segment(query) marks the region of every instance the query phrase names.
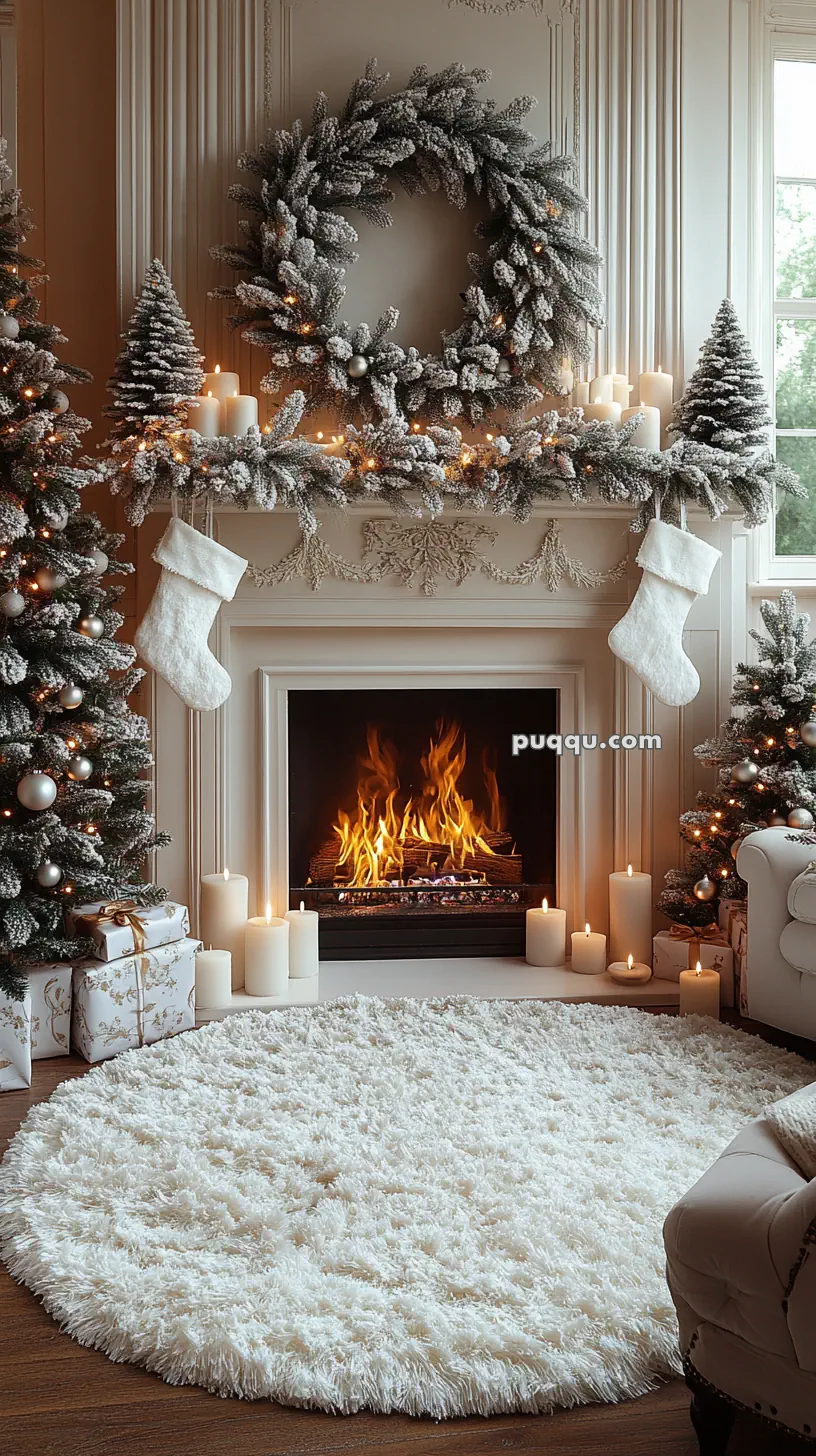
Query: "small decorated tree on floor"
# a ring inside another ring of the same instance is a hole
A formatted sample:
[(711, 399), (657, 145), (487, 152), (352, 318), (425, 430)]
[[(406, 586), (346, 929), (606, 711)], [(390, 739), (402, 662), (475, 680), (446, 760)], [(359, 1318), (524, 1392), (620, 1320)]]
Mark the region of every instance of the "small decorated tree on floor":
[(762, 375), (730, 299), (725, 299), (718, 310), (711, 332), (701, 351), (698, 364), (681, 399), (675, 406), (671, 432), (674, 436), (739, 454), (767, 444), (767, 433), (771, 419)]
[(816, 640), (808, 640), (809, 615), (797, 614), (795, 594), (785, 589), (777, 602), (764, 601), (760, 612), (769, 636), (751, 631), (760, 651), (757, 665), (739, 665), (731, 703), (744, 714), (727, 719), (720, 736), (696, 747), (694, 756), (719, 770), (716, 789), (698, 794), (696, 807), (680, 816), (681, 832), (688, 845), (685, 868), (668, 872), (658, 907), (675, 922), (695, 927), (707, 925), (716, 917), (719, 897), (743, 898), (747, 890), (735, 867), (736, 852), (744, 835), (768, 824), (810, 829), (816, 812)]
[(32, 224), (16, 190), (7, 188), (11, 173), (0, 147), (0, 300), (0, 858), (0, 992), (19, 996), (25, 985), (25, 966), (91, 953), (91, 944), (66, 939), (63, 917), (67, 906), (128, 896), (152, 904), (164, 894), (140, 878), (145, 855), (166, 837), (158, 836), (145, 806), (149, 787), (142, 776), (151, 763), (147, 723), (129, 709), (127, 699), (143, 674), (132, 669), (134, 649), (113, 639), (124, 618), (114, 609), (122, 588), (104, 584), (103, 578), (132, 570), (113, 557), (123, 538), (107, 533), (95, 516), (80, 513), (80, 490), (95, 477), (72, 462), (88, 423), (74, 414), (64, 387), (89, 376), (59, 361), (56, 348), (66, 341), (56, 328), (40, 322), (34, 288), (43, 277), (23, 275), (40, 264), (19, 251)]

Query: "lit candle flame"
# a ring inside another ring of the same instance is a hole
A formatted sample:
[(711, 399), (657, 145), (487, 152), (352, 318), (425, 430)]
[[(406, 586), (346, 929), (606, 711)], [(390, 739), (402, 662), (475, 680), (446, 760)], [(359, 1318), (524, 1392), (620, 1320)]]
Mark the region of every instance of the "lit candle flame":
[(208, 398), (212, 398), (213, 397), (212, 392), (212, 390), (208, 390), (207, 396)]
[(627, 869), (627, 873), (630, 878), (633, 876), (633, 869), (631, 864), (629, 864)]
[(305, 902), (301, 901), (300, 904), (300, 911), (301, 913), (305, 911)]
[(698, 959), (696, 966), (696, 975), (699, 977), (701, 974), (701, 964)]
[(271, 924), (272, 916), (272, 911), (271, 902), (267, 901), (266, 908), (266, 921), (267, 925)]
[(223, 871), (223, 877), (225, 881), (229, 881), (229, 871), (226, 866)]
[(542, 912), (547, 913), (549, 908), (547, 899), (545, 897), (542, 901)]
[(585, 929), (585, 933), (587, 937), (589, 937), (591, 932), (590, 931), (590, 924), (586, 922)]
[(220, 364), (216, 364), (214, 370), (215, 374), (220, 374), (221, 370), (220, 369)]
[(630, 970), (633, 968), (633, 955), (630, 953), (627, 958), (627, 965)]

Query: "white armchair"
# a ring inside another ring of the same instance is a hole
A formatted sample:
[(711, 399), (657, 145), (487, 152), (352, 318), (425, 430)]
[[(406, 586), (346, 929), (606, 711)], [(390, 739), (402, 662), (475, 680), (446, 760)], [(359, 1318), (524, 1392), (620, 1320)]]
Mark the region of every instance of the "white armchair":
[(808, 866), (816, 857), (816, 847), (788, 838), (792, 831), (777, 828), (761, 830), (746, 837), (738, 853), (737, 869), (748, 884), (748, 942), (746, 972), (748, 1011), (751, 1018), (816, 1041), (816, 876), (803, 876)]

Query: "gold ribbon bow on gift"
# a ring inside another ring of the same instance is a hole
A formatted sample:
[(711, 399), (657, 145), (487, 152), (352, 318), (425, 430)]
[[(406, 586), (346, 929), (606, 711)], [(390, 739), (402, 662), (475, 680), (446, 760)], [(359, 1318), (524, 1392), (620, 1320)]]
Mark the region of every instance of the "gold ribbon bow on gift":
[(706, 927), (694, 928), (674, 923), (670, 928), (670, 935), (673, 940), (689, 942), (689, 967), (701, 959), (700, 946), (702, 942), (727, 947), (729, 943), (715, 923)]
[(100, 928), (106, 923), (130, 927), (133, 935), (133, 949), (136, 954), (141, 954), (145, 951), (146, 935), (145, 923), (138, 913), (140, 908), (134, 901), (124, 899), (108, 902), (97, 911), (81, 916), (78, 923), (81, 928), (89, 931), (96, 927)]

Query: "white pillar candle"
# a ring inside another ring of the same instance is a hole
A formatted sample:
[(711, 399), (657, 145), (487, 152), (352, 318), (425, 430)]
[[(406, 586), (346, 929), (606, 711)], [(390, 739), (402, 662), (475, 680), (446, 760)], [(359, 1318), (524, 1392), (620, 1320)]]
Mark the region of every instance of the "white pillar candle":
[(641, 415), (641, 421), (635, 430), (630, 440), (631, 444), (655, 452), (660, 451), (661, 445), (661, 421), (660, 412), (655, 406), (641, 405), (623, 410), (621, 419), (623, 424), (636, 415)]
[(589, 383), (579, 381), (574, 383), (573, 392), (573, 404), (576, 406), (585, 407), (589, 402)]
[(591, 379), (589, 386), (589, 403), (613, 403), (613, 374), (603, 374)]
[(222, 404), (228, 396), (236, 394), (240, 388), (240, 381), (238, 373), (231, 371), (221, 372), (220, 365), (216, 365), (214, 371), (205, 374), (201, 392), (203, 396), (211, 396)]
[(603, 973), (606, 969), (606, 934), (591, 931), (590, 925), (586, 924), (584, 931), (573, 932), (571, 936), (572, 953), (571, 954), (572, 970), (578, 974), (595, 975)]
[(688, 969), (680, 972), (679, 981), (679, 1010), (681, 1015), (692, 1014), (707, 1015), (719, 1020), (720, 1012), (720, 975), (715, 969), (702, 969), (698, 961), (695, 970)]
[(216, 438), (220, 434), (222, 405), (213, 395), (196, 397), (189, 402), (187, 409), (186, 421), (187, 427), (198, 432), (203, 438)]
[(289, 978), (308, 978), (318, 974), (319, 966), (319, 917), (317, 911), (306, 911), (302, 900), (299, 910), (288, 910), (284, 917), (289, 923)]
[(609, 878), (610, 934), (610, 952), (612, 961), (624, 961), (631, 951), (634, 960), (651, 965), (653, 952), (652, 940), (653, 932), (652, 877), (645, 873), (634, 873), (630, 864), (625, 872), (615, 872)]
[(589, 421), (603, 421), (608, 422), (617, 427), (621, 422), (621, 404), (614, 402), (606, 402), (590, 403), (583, 408), (584, 418)]
[(633, 388), (625, 375), (615, 374), (613, 377), (613, 382), (612, 399), (625, 409), (629, 404), (629, 398)]
[(569, 359), (562, 359), (558, 377), (558, 381), (557, 392), (564, 395), (568, 395), (572, 393), (574, 382), (574, 375), (569, 363)]
[(197, 952), (195, 962), (195, 1008), (217, 1008), (225, 1006), (229, 1003), (232, 993), (232, 959), (229, 951), (211, 948)]
[(199, 934), (204, 944), (230, 950), (232, 958), (233, 991), (244, 986), (244, 960), (245, 930), (248, 912), (248, 881), (247, 876), (232, 874), (226, 867), (222, 874), (204, 875), (201, 880), (201, 895), (199, 925)]
[(660, 413), (661, 423), (661, 448), (665, 448), (668, 442), (667, 431), (672, 419), (673, 399), (673, 376), (664, 372), (660, 368), (655, 372), (646, 372), (639, 376), (640, 403), (658, 408)]
[(287, 990), (289, 975), (289, 922), (282, 918), (272, 916), (271, 905), (267, 904), (265, 917), (251, 917), (246, 924), (245, 959), (245, 988), (248, 995), (267, 997), (285, 996)]
[(529, 965), (555, 967), (564, 965), (566, 957), (566, 911), (558, 908), (550, 908), (545, 898), (541, 907), (530, 908), (526, 914), (526, 960)]
[(620, 984), (641, 984), (650, 980), (652, 975), (651, 967), (643, 962), (634, 961), (633, 955), (629, 954), (626, 961), (617, 961), (610, 964), (608, 968), (609, 973), (613, 980)]
[(258, 424), (258, 399), (253, 395), (243, 395), (236, 392), (224, 400), (223, 434), (230, 436), (241, 436), (246, 434), (249, 429)]

